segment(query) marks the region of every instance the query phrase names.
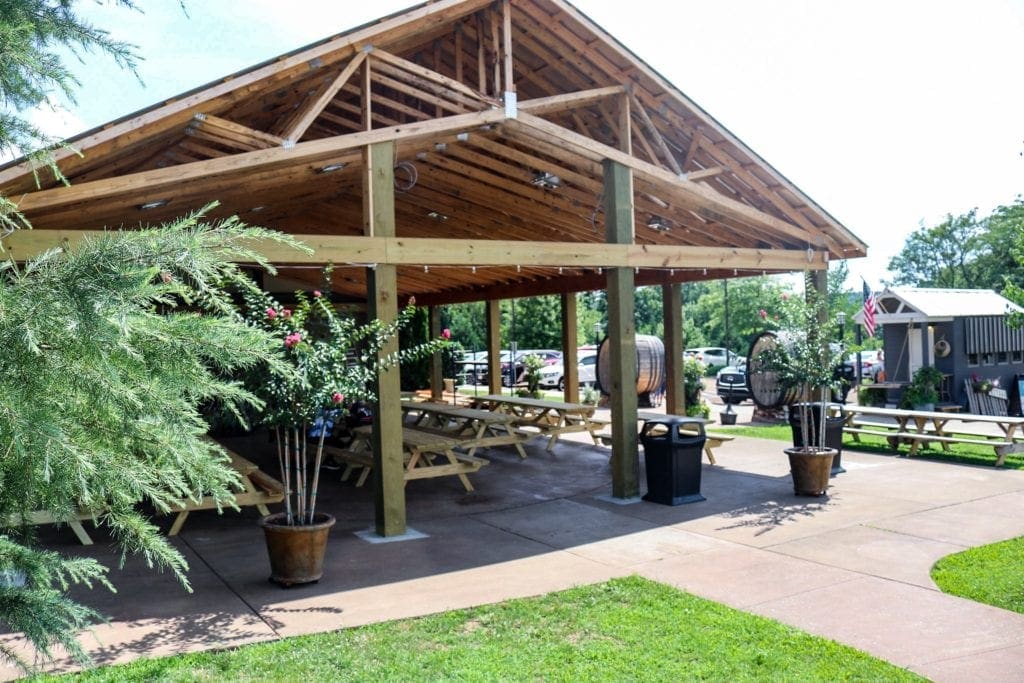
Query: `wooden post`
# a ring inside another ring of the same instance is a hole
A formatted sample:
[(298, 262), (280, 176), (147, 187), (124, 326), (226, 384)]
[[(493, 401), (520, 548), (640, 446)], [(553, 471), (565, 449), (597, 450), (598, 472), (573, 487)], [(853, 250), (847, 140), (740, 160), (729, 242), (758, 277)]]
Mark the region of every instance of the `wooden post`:
[[(399, 367), (392, 367), (378, 373), (375, 382), (376, 401), (373, 425), (373, 446), (375, 494), (375, 531), (382, 536), (394, 536), (406, 533), (406, 513)], [(394, 237), (395, 228), (393, 162), (394, 142), (372, 144), (364, 150), (364, 176), (363, 195), (364, 231), (366, 235)], [(394, 321), (398, 315), (397, 266), (381, 264), (367, 270), (369, 315), (386, 323)], [(387, 342), (380, 351), (380, 358), (399, 352), (396, 338)]]
[[(443, 361), (442, 352), (438, 351), (433, 353), (431, 357), (430, 376), (430, 386), (432, 399), (440, 401), (443, 397)], [(431, 340), (436, 339), (441, 335), (441, 311), (439, 306), (430, 306), (428, 310), (429, 312), (429, 336)]]
[(666, 370), (666, 414), (684, 415), (686, 410), (683, 365), (682, 304), (681, 283), (662, 284), (663, 317)]
[[(639, 457), (637, 439), (637, 403), (636, 342), (634, 304), (634, 273), (632, 269), (619, 267), (606, 270), (607, 301), (609, 321), (607, 330), (610, 344), (612, 459), (612, 495), (616, 498), (629, 499), (639, 495)], [(607, 243), (632, 244), (634, 235), (632, 174), (630, 168), (606, 158), (603, 163), (606, 239)]]
[(563, 352), (562, 362), (564, 373), (564, 388), (563, 395), (565, 402), (577, 402), (579, 398), (579, 389), (577, 348), (578, 344), (577, 335), (577, 302), (575, 293), (570, 292), (561, 294), (562, 353)]
[(487, 361), (489, 394), (500, 394), (502, 386), (501, 381), (500, 354), (500, 300), (486, 300), (486, 324), (488, 357)]

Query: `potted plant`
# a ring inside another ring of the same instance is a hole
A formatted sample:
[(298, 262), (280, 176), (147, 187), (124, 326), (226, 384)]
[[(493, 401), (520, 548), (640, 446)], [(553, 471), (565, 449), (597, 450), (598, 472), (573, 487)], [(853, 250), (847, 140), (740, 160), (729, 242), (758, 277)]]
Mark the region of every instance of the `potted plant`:
[(926, 411), (933, 411), (939, 398), (939, 391), (943, 378), (942, 373), (936, 368), (929, 366), (922, 366), (915, 371), (910, 383), (904, 390), (900, 403), (902, 408)]
[(689, 356), (684, 359), (683, 370), (685, 412), (688, 417), (696, 417), (708, 419), (711, 411), (710, 407), (702, 398), (703, 382), (707, 367), (703, 362), (694, 356)]
[(827, 404), (829, 395), (836, 383), (834, 369), (844, 356), (841, 344), (829, 343), (835, 336), (834, 324), (827, 310), (827, 302), (814, 291), (810, 291), (805, 301), (793, 296), (785, 300), (779, 318), (778, 343), (761, 351), (760, 360), (765, 366), (776, 373), (780, 384), (794, 389), (788, 392), (796, 401), (789, 408), (796, 411), (794, 447), (785, 449), (790, 462), (794, 490), (797, 495), (821, 496), (828, 487), (833, 460), (838, 451), (826, 445)]
[[(373, 399), (371, 381), (379, 370), (435, 351), (447, 344), (447, 337), (431, 341), (378, 360), (379, 351), (414, 316), (414, 302), (409, 304), (391, 325), (376, 320), (360, 325), (351, 319), (338, 317), (327, 297), (315, 290), (310, 297), (297, 291), (295, 307), (284, 307), (268, 294), (259, 290), (244, 293), (245, 316), (249, 322), (278, 336), (282, 363), (267, 366), (266, 372), (249, 389), (266, 403), (261, 422), (272, 429), (276, 438), (278, 461), (285, 492), (284, 511), (266, 516), (259, 522), (265, 533), (272, 571), (270, 579), (284, 586), (318, 581), (321, 576), (327, 538), (336, 518), (317, 509), (318, 485), (328, 421), (335, 422), (344, 416), (348, 403)], [(307, 437), (314, 422), (320, 427), (312, 432), (315, 443), (310, 463)]]

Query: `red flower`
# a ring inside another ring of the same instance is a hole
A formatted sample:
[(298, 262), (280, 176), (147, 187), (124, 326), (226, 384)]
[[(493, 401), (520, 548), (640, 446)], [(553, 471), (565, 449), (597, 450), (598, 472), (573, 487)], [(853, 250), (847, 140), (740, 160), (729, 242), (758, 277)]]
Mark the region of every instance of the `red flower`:
[(288, 319), (291, 317), (292, 313), (293, 312), (289, 309), (286, 308), (282, 310), (282, 314), (283, 318)]
[(783, 301), (787, 301), (789, 297), (788, 293), (783, 293), (781, 294), (781, 298)]
[(322, 292), (319, 290), (314, 290), (313, 292), (313, 296), (316, 298), (318, 298), (322, 296)]
[(296, 332), (291, 334), (287, 335), (284, 342), (286, 347), (291, 348), (295, 346), (300, 342), (302, 338), (301, 334)]
[(266, 316), (272, 320), (276, 318), (277, 316), (277, 312), (274, 308), (270, 307), (269, 306), (266, 310)]
[(759, 316), (763, 319), (767, 319), (768, 315), (767, 311), (764, 309), (760, 309), (759, 312)]
[(332, 395), (332, 401), (336, 404), (342, 403), (344, 399), (344, 395), (339, 392), (334, 392)]
[(441, 335), (444, 339), (449, 340), (451, 339), (451, 332), (449, 328), (444, 328), (441, 333)]

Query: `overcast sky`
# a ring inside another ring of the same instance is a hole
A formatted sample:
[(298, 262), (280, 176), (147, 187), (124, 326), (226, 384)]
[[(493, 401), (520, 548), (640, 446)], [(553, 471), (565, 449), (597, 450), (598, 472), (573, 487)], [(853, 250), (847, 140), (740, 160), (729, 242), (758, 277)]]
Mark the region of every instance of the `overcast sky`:
[[(889, 262), (913, 229), (977, 207), (982, 216), (1024, 192), (1024, 0), (863, 0), (853, 1), (775, 0), (661, 0), (576, 0), (575, 5), (678, 87), (869, 245), (869, 258), (850, 261), (852, 278), (862, 276), (879, 288)], [(293, 49), (409, 6), (411, 2), (384, 0), (356, 3), (349, 0), (191, 0), (185, 16), (176, 0), (141, 0), (145, 15), (81, 2), (89, 18), (118, 37), (136, 43), (145, 60), (140, 69), (144, 87), (101, 58), (88, 59), (76, 70), (84, 87), (57, 132), (69, 136)]]

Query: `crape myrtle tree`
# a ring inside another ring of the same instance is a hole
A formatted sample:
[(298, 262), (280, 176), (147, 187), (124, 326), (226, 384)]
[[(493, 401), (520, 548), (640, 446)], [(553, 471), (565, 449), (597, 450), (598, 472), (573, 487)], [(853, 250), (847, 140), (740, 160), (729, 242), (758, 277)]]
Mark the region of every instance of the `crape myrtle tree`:
[[(249, 246), (254, 238), (287, 241), (279, 235), (244, 226), (235, 219), (210, 222), (199, 212), (159, 229), (107, 234), (71, 250), (55, 249), (21, 265), (6, 263), (0, 273), (0, 422), (0, 630), (24, 633), (30, 646), (26, 651), (0, 644), (0, 654), (26, 669), (51, 656), (58, 645), (82, 662), (88, 660), (75, 636), (100, 615), (66, 596), (71, 584), (108, 585), (105, 567), (91, 559), (65, 557), (37, 546), (29, 514), (40, 510), (59, 520), (88, 509), (126, 555), (137, 554), (149, 565), (171, 570), (187, 589), (186, 560), (135, 506), (144, 501), (159, 512), (207, 494), (227, 507), (240, 483), (223, 450), (203, 437), (208, 429), (196, 410), (199, 403), (219, 399), (230, 413), (256, 404), (255, 398), (224, 376), (266, 363), (277, 364), (278, 343), (238, 318), (223, 287), (246, 288), (255, 286), (235, 267), (234, 261), (263, 261)], [(63, 59), (89, 51), (104, 53), (132, 72), (136, 57), (131, 46), (80, 19), (71, 0), (0, 0), (0, 158), (26, 156), (38, 174), (50, 173), (61, 179), (52, 154), (62, 144), (32, 123), (32, 110), (47, 105), (56, 92), (72, 97), (77, 82)], [(0, 197), (0, 244), (11, 230), (30, 227), (12, 202)], [(132, 8), (129, 0), (110, 3)]]

